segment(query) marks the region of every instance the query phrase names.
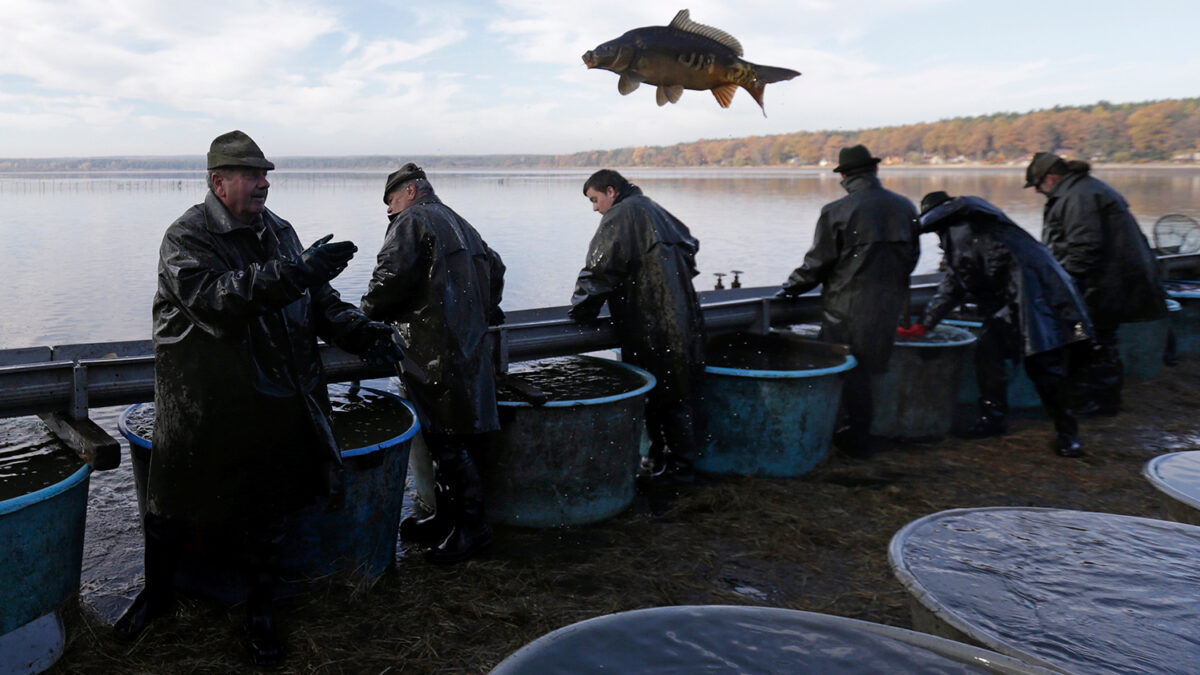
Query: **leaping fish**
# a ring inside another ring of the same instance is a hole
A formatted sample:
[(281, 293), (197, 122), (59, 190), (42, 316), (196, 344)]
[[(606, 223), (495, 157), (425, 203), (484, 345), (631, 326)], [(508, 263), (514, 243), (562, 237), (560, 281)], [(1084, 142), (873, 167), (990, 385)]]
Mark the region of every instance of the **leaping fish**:
[(667, 26), (651, 26), (634, 29), (585, 53), (582, 58), (587, 67), (609, 70), (620, 75), (618, 90), (624, 96), (637, 89), (642, 81), (657, 86), (657, 102), (659, 106), (678, 101), (684, 89), (710, 90), (722, 108), (728, 108), (739, 85), (746, 89), (765, 112), (762, 99), (766, 84), (793, 79), (801, 73), (790, 69), (752, 64), (742, 59), (743, 48), (737, 40), (722, 30), (691, 21), (689, 10), (683, 8)]

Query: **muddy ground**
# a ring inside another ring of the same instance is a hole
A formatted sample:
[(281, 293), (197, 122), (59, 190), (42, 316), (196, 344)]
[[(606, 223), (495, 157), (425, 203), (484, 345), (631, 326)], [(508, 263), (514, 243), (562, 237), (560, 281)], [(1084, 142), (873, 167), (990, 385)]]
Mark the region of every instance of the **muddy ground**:
[[(319, 581), (307, 595), (281, 602), (280, 619), (288, 650), (282, 673), (482, 673), (527, 642), (569, 623), (617, 611), (680, 604), (738, 604), (773, 606), (826, 613), (911, 628), (907, 595), (892, 575), (887, 559), (887, 545), (895, 532), (913, 519), (944, 509), (983, 506), (1044, 506), (1164, 518), (1157, 493), (1140, 474), (1145, 461), (1165, 452), (1200, 448), (1200, 360), (1190, 359), (1150, 380), (1128, 382), (1124, 412), (1118, 417), (1083, 420), (1081, 434), (1087, 455), (1078, 459), (1059, 458), (1050, 450), (1053, 434), (1049, 421), (1032, 416), (1015, 419), (1009, 436), (978, 441), (949, 438), (934, 444), (884, 443), (878, 455), (865, 461), (832, 457), (810, 475), (795, 479), (709, 479), (687, 489), (640, 494), (630, 511), (603, 524), (564, 530), (498, 528), (494, 548), (483, 557), (452, 568), (428, 565), (415, 550), (404, 553), (394, 571), (370, 583), (344, 576)], [(69, 644), (54, 672), (113, 673), (231, 672), (249, 670), (240, 640), (242, 607), (186, 599), (175, 616), (158, 621), (133, 645), (116, 642), (108, 625), (87, 607), (72, 605), (67, 613)]]

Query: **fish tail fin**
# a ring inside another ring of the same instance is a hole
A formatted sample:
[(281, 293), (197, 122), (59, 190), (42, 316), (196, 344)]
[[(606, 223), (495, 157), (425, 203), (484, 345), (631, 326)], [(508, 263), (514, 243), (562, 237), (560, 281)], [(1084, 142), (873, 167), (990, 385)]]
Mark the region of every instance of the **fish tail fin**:
[(765, 91), (765, 87), (767, 83), (761, 80), (757, 80), (748, 85), (744, 84), (741, 86), (748, 91), (753, 98), (760, 106), (764, 117), (766, 117), (765, 108), (763, 101), (763, 95)]

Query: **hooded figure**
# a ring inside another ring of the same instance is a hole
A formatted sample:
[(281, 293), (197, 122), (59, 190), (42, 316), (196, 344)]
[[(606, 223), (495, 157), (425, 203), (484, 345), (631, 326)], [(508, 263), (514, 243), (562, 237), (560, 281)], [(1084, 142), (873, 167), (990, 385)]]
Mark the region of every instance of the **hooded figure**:
[(919, 257), (919, 242), (916, 228), (917, 210), (907, 198), (883, 188), (875, 170), (880, 158), (873, 158), (864, 146), (842, 148), (836, 172), (843, 174), (842, 185), (849, 195), (823, 206), (817, 223), (812, 244), (801, 267), (794, 270), (777, 295), (794, 298), (821, 284), (823, 317), (820, 339), (849, 345), (859, 366), (847, 372), (843, 392), (844, 424), (835, 435), (835, 442), (847, 453), (861, 455), (869, 453), (867, 446), (873, 410), (870, 388), (871, 379), (886, 370), (895, 339), (895, 330), (908, 298), (910, 275)]
[(406, 518), (401, 527), (402, 539), (436, 546), (428, 554), (433, 562), (452, 563), (467, 559), (490, 545), (491, 532), (484, 518), (482, 488), (472, 453), (482, 452), (482, 434), (499, 429), (494, 365), (487, 337), (489, 325), (502, 323), (501, 300), (505, 267), (499, 255), (489, 247), (471, 225), (437, 197), (423, 170), (410, 162), (387, 178), (384, 194), (390, 220), (369, 286), (361, 301), (362, 310), (373, 319), (400, 324), (414, 358), (424, 373), (406, 373), (405, 388), (415, 406), (435, 464), (435, 513), (427, 519)]
[(901, 336), (921, 334), (932, 328), (969, 296), (975, 300), (985, 321), (974, 356), (980, 393), (980, 418), (965, 434), (974, 437), (998, 435), (1007, 432), (1006, 360), (1022, 360), (1057, 430), (1056, 450), (1063, 456), (1081, 455), (1077, 434), (1077, 422), (1068, 409), (1068, 346), (1089, 341), (1094, 333), (1083, 301), (1067, 274), (1046, 249), (997, 208), (979, 197), (951, 197), (944, 192), (933, 192), (922, 200), (921, 232), (937, 232), (942, 247), (946, 271), (935, 294), (924, 310), (922, 322), (909, 329), (898, 329)]
[(1083, 353), (1082, 408), (1105, 415), (1115, 415), (1119, 410), (1123, 371), (1117, 344), (1117, 330), (1120, 323), (1158, 319), (1167, 316), (1166, 299), (1154, 254), (1124, 198), (1109, 185), (1090, 175), (1090, 164), (1082, 161), (1066, 161), (1051, 153), (1037, 153), (1027, 169), (1026, 187), (1033, 187), (1047, 198), (1044, 210), (1042, 240), (1072, 279), (1083, 296), (1096, 329), (1096, 341)]
[(621, 343), (621, 359), (650, 371), (658, 381), (648, 396), (645, 418), (651, 445), (641, 476), (686, 482), (693, 480), (693, 463), (697, 453), (696, 406), (705, 365), (703, 317), (692, 280), (698, 273), (694, 263), (699, 244), (684, 224), (615, 171), (601, 169), (585, 182), (584, 193), (603, 217), (591, 241), (585, 265), (578, 276), (568, 317), (576, 321), (595, 320), (606, 301)]
[(146, 492), (146, 587), (116, 626), (118, 634), (131, 638), (171, 606), (170, 588), (181, 528), (199, 524), (243, 537), (250, 590), (248, 600), (251, 655), (258, 664), (278, 663), (280, 652), (271, 617), (275, 558), (282, 530), (281, 519), (328, 491), (331, 468), (340, 464), (339, 450), (331, 429), (330, 406), (317, 343), (318, 336), (352, 352), (394, 363), (401, 356), (391, 327), (370, 320), (354, 306), (343, 301), (328, 282), (344, 269), (356, 250), (352, 243), (323, 240), (304, 250), (291, 225), (266, 208), (267, 172), (274, 167), (248, 135), (236, 130), (214, 139), (208, 157), (210, 192), (168, 227), (160, 245), (157, 290), (152, 307), (155, 360), (155, 425)]

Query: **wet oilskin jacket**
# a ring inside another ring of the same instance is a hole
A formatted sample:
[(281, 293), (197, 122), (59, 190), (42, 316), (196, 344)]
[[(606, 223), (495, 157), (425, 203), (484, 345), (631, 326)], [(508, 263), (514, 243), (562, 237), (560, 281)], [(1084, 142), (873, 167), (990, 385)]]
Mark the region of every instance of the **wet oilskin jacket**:
[(785, 293), (799, 295), (822, 283), (823, 319), (820, 338), (848, 345), (862, 368), (871, 373), (885, 369), (892, 350), (896, 329), (908, 293), (910, 276), (919, 256), (916, 209), (908, 199), (884, 188), (875, 174), (860, 174), (847, 177), (842, 183), (849, 195), (824, 206), (819, 217), (812, 246), (800, 267), (793, 272), (783, 286)]
[(1158, 272), (1156, 258), (1123, 197), (1107, 184), (1089, 175), (1087, 171), (1075, 171), (1065, 175), (1048, 195), (1044, 211), (1042, 240), (1077, 284), (1087, 304), (1090, 316), (1098, 327), (1115, 327), (1118, 323), (1162, 318), (1168, 314)]
[(576, 321), (594, 320), (606, 300), (620, 339), (623, 360), (648, 370), (658, 379), (656, 396), (665, 400), (681, 400), (698, 392), (704, 368), (704, 338), (703, 317), (692, 280), (698, 273), (694, 261), (700, 245), (683, 223), (648, 197), (637, 186), (629, 185), (602, 218), (589, 246), (585, 265), (578, 277), (569, 316)]
[(424, 371), (423, 378), (409, 372), (405, 382), (419, 414), (422, 428), (434, 433), (453, 434), (483, 433), (500, 428), (496, 402), (495, 368), (487, 337), (488, 325), (502, 322), (501, 303), (505, 265), (468, 222), (430, 193), (391, 218), (369, 286), (360, 303), (364, 312), (373, 319), (400, 324), (409, 344), (408, 352)]
[(352, 351), (361, 351), (355, 341), (368, 319), (327, 284), (306, 289), (295, 262), (304, 250), (290, 224), (266, 209), (251, 225), (238, 222), (210, 190), (202, 204), (195, 205), (168, 227), (160, 247), (157, 291), (153, 304), (153, 337), (155, 353), (155, 420), (147, 492), (149, 509), (158, 515), (208, 523), (277, 515), (295, 509), (325, 490), (336, 446), (328, 418), (329, 402), (316, 341), (319, 336)]
[(922, 323), (929, 329), (934, 326), (970, 295), (978, 304), (981, 314), (993, 324), (1003, 326), (1009, 353), (1028, 355), (1037, 354), (1091, 338), (1093, 331), (1083, 300), (1069, 277), (1047, 249), (990, 203), (978, 197), (962, 196), (943, 203), (921, 217), (921, 232), (935, 231), (940, 239), (947, 268), (933, 299), (926, 306)]

